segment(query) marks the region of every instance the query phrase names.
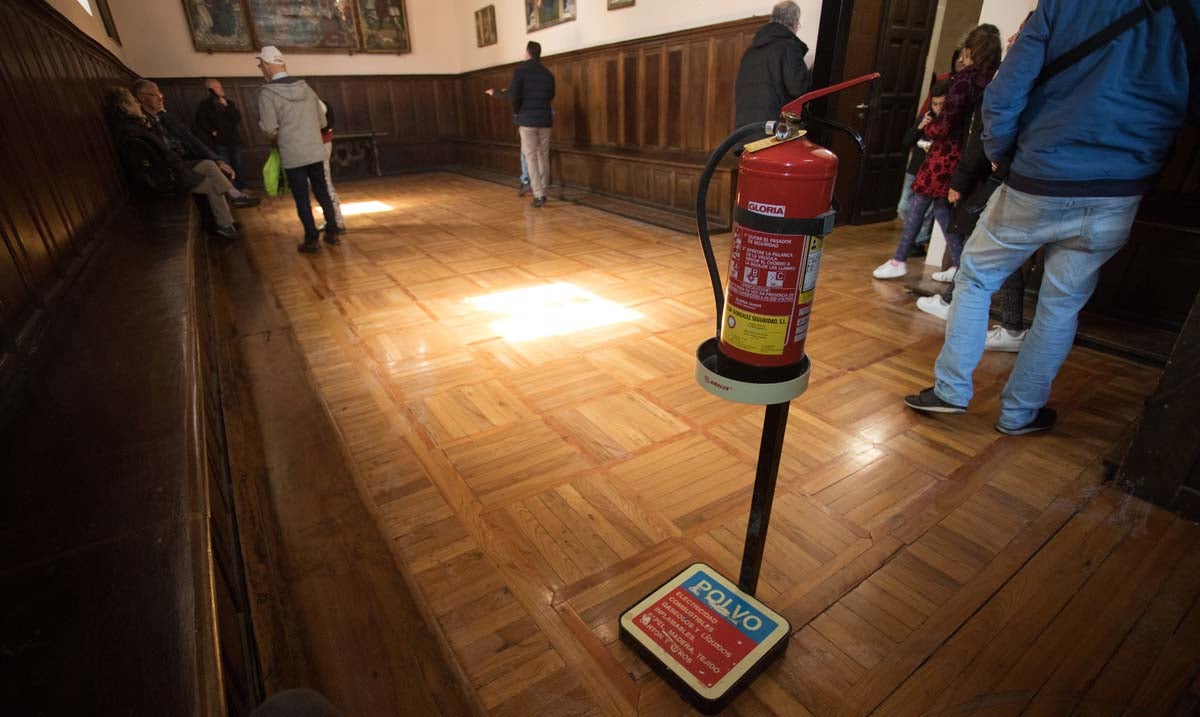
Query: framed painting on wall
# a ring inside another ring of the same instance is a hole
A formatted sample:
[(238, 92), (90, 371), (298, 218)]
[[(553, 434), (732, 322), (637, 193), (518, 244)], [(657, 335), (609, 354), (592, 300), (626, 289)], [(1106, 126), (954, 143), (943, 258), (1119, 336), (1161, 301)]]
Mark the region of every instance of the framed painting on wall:
[(251, 51), (255, 49), (243, 0), (182, 0), (188, 21), (194, 47), (199, 52), (233, 51), (238, 52)]
[(576, 19), (576, 0), (524, 0), (527, 32), (532, 32), (547, 27)]
[(409, 53), (411, 46), (404, 0), (357, 0), (363, 41), (363, 49), (368, 52)]
[(495, 5), (490, 5), (475, 12), (475, 26), (477, 38), (477, 46), (482, 47), (498, 43), (495, 13)]
[[(346, 0), (248, 0), (254, 23), (254, 32), (260, 45), (274, 45), (284, 50), (318, 51), (323, 50), (353, 50), (359, 48), (352, 5)], [(210, 4), (216, 0), (204, 0)]]
[(614, 10), (634, 6), (636, 0), (608, 0), (608, 10)]

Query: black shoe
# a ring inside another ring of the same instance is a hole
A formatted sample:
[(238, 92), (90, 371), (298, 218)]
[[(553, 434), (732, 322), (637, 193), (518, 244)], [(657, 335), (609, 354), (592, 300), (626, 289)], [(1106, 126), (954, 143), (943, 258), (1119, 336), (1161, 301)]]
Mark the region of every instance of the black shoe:
[(527, 182), (523, 182), (520, 186), (518, 190), (518, 197), (522, 197), (528, 194), (531, 190), (531, 185)]
[(342, 240), (338, 238), (338, 235), (342, 233), (335, 229), (330, 232), (327, 228), (325, 231), (325, 243), (332, 247), (342, 243)]
[(231, 225), (227, 226), (219, 226), (212, 230), (212, 233), (225, 238), (232, 239), (236, 239), (239, 235), (235, 227)]
[(1051, 430), (1056, 424), (1057, 414), (1053, 409), (1042, 407), (1038, 412), (1034, 420), (1022, 427), (1012, 429), (1006, 428), (997, 423), (995, 427), (998, 432), (1012, 436), (1019, 436)]
[(540, 208), (545, 205), (546, 201), (545, 197), (538, 197), (540, 198), (535, 198), (531, 205), (535, 208)]
[(315, 239), (307, 239), (302, 243), (298, 245), (298, 251), (301, 253), (317, 253), (321, 251), (321, 246), (318, 240), (314, 238)]
[(236, 208), (249, 208), (257, 206), (261, 203), (261, 199), (247, 195), (240, 196), (242, 197), (229, 199), (229, 204)]
[(933, 387), (924, 390), (919, 394), (907, 396), (904, 403), (909, 407), (920, 412), (950, 414), (962, 414), (966, 412), (966, 407), (953, 405), (944, 401), (937, 396)]

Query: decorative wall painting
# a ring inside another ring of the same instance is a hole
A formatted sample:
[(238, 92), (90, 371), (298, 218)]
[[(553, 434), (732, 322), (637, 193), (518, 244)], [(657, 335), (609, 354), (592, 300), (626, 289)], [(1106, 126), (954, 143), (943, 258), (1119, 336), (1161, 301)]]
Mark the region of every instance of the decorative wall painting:
[(498, 40), (496, 24), (495, 9), (495, 5), (491, 5), (475, 11), (475, 25), (478, 47), (483, 47), (496, 44)]
[(531, 32), (551, 26), (576, 19), (576, 0), (524, 0), (527, 32)]
[(184, 0), (184, 9), (188, 20), (194, 47), (198, 51), (250, 51), (255, 49), (246, 12), (241, 0)]
[(363, 40), (363, 49), (368, 52), (406, 53), (411, 51), (411, 45), (404, 0), (357, 0)]
[(608, 0), (607, 9), (611, 11), (612, 10), (634, 6), (636, 0)]
[[(249, 6), (254, 22), (254, 35), (259, 45), (274, 45), (283, 50), (350, 50), (360, 48), (355, 26), (354, 9), (350, 0), (249, 0)], [(388, 5), (393, 3), (381, 2), (370, 4)]]

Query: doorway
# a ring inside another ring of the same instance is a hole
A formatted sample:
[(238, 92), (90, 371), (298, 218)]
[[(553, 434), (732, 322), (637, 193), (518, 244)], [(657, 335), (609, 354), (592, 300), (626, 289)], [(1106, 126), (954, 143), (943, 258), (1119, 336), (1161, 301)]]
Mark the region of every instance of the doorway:
[(909, 153), (902, 141), (929, 89), (933, 75), (948, 72), (954, 50), (963, 36), (980, 21), (984, 0), (826, 0), (822, 12), (822, 32), (813, 74), (820, 83), (823, 63), (828, 69), (830, 83), (877, 71), (883, 76), (870, 86), (854, 88), (831, 99), (827, 115), (859, 131), (867, 148), (861, 156), (851, 140), (840, 133), (832, 137), (832, 148), (841, 160), (837, 188), (842, 220), (857, 224), (892, 220), (902, 187)]

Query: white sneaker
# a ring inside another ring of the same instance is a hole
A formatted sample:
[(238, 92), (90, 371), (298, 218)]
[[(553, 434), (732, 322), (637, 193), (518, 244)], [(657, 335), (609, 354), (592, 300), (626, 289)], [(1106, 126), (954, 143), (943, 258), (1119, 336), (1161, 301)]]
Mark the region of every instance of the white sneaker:
[(933, 296), (919, 298), (916, 303), (919, 310), (923, 312), (934, 316), (945, 321), (948, 315), (950, 304), (945, 302), (941, 296), (935, 295)]
[(891, 279), (904, 277), (907, 273), (907, 264), (902, 262), (897, 264), (890, 260), (877, 267), (873, 273), (874, 278), (879, 279)]
[(1015, 336), (1001, 326), (995, 326), (988, 332), (985, 343), (985, 350), (991, 351), (1014, 352), (1019, 352), (1028, 331), (1021, 331)]
[(931, 275), (931, 279), (937, 282), (944, 283), (952, 283), (956, 276), (958, 269), (957, 267), (951, 267), (943, 271), (936, 272)]

